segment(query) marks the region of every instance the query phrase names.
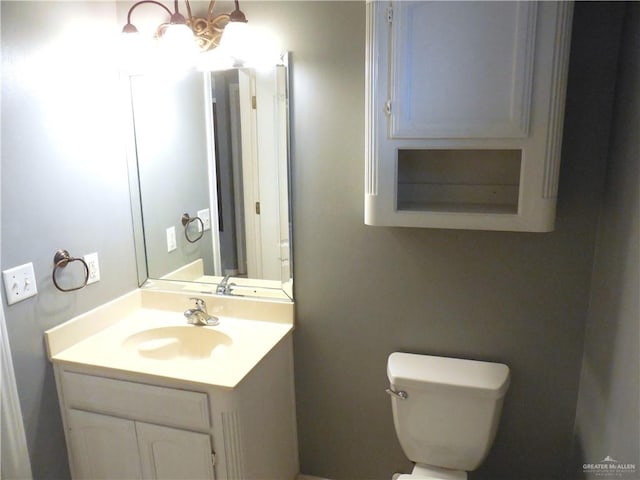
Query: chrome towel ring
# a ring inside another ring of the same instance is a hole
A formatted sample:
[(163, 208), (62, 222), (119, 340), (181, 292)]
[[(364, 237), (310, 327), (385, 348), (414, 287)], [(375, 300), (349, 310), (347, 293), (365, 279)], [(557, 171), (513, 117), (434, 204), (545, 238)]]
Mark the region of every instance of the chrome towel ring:
[[(186, 240), (190, 243), (195, 243), (203, 237), (205, 228), (203, 220), (197, 216), (192, 217), (187, 213), (182, 214), (182, 224), (184, 227), (184, 232)], [(188, 229), (191, 224), (197, 220), (200, 224), (200, 231), (198, 236), (194, 238), (189, 237)]]
[[(54, 267), (52, 275), (52, 281), (57, 289), (63, 292), (69, 292), (81, 289), (87, 285), (89, 278), (89, 267), (83, 258), (71, 257), (68, 251), (60, 248), (54, 255)], [(79, 261), (83, 266), (85, 271), (84, 280), (82, 284), (76, 287), (70, 288), (64, 288), (59, 285), (56, 278), (56, 273), (59, 269), (64, 268), (70, 263), (76, 262)]]

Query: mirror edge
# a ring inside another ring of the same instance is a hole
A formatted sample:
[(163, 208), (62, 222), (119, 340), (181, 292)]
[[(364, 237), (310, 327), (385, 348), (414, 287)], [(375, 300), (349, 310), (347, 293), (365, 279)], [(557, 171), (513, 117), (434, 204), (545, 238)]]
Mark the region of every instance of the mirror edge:
[(125, 150), (128, 176), (131, 218), (138, 286), (142, 287), (148, 279), (148, 271), (146, 259), (144, 233), (142, 226), (142, 210), (137, 156), (135, 140), (135, 128), (132, 103), (131, 86), (131, 75), (125, 72), (121, 72), (120, 77), (123, 125), (125, 142)]

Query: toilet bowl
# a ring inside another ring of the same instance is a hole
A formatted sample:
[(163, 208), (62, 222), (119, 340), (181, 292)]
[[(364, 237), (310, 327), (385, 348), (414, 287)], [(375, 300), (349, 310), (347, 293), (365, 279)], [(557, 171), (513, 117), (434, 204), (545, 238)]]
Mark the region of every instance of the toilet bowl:
[(411, 474), (397, 474), (392, 477), (392, 480), (467, 480), (467, 472), (463, 471), (444, 469), (431, 466), (425, 466), (415, 465)]
[(398, 440), (405, 454), (415, 465), (411, 474), (395, 474), (393, 480), (467, 480), (467, 472), (477, 469), (486, 457), (494, 440), (498, 425), (504, 397), (509, 385), (510, 373), (507, 365), (487, 362), (395, 352), (388, 357), (387, 370), (390, 386), (387, 391), (391, 396), (394, 424)]

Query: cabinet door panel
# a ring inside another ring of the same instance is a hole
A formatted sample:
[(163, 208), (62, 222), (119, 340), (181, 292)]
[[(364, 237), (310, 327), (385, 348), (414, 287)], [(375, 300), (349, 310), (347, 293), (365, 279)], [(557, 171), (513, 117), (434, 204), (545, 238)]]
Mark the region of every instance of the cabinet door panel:
[(527, 135), (528, 128), (535, 40), (536, 6), (534, 2), (466, 2), (409, 1), (394, 2), (393, 13), (391, 60), (391, 138), (492, 138), (523, 137)]
[(70, 409), (68, 415), (72, 452), (74, 478), (83, 479), (102, 479), (106, 480), (125, 479), (129, 480), (142, 478), (134, 422), (114, 417)]
[(144, 479), (164, 480), (187, 479), (199, 480), (214, 478), (210, 435), (137, 422), (136, 429)]

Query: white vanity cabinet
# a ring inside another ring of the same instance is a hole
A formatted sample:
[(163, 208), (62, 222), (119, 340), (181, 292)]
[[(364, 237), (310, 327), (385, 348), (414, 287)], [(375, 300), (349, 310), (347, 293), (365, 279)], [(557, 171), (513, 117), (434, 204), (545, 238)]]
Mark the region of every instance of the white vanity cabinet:
[(288, 335), (233, 389), (166, 378), (54, 361), (54, 368), (73, 479), (140, 479), (293, 480), (298, 472), (293, 379), (292, 340)]
[(554, 225), (572, 14), (572, 2), (517, 2), (377, 1), (367, 2), (366, 154), (365, 185), (365, 223), (371, 225), (522, 231), (551, 231)]

